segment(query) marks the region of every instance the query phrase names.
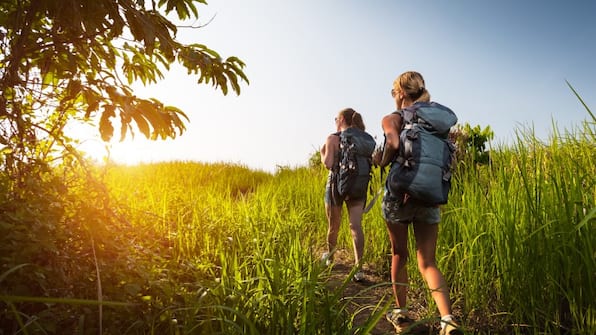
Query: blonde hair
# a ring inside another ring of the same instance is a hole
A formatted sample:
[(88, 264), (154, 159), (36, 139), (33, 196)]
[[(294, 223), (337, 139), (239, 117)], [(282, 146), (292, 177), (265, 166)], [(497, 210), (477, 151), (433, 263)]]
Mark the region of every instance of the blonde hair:
[(339, 115), (343, 117), (346, 123), (349, 127), (354, 127), (358, 128), (363, 131), (365, 130), (365, 127), (361, 114), (356, 112), (356, 111), (351, 108), (345, 108), (339, 112)]
[(417, 72), (413, 71), (408, 71), (401, 74), (393, 83), (394, 89), (404, 93), (407, 96), (414, 102), (430, 102), (431, 97), (430, 94), (426, 88), (424, 80), (421, 74)]

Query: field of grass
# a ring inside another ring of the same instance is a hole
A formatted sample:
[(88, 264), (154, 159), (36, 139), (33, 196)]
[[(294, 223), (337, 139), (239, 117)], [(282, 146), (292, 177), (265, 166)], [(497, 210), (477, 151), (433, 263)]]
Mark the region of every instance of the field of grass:
[[(95, 182), (72, 177), (70, 189), (42, 190), (17, 205), (2, 197), (0, 292), (0, 334), (43, 334), (48, 333), (113, 334), (379, 334), (376, 326), (391, 305), (389, 281), (389, 244), (378, 201), (364, 219), (366, 270), (378, 280), (356, 294), (348, 290), (350, 270), (340, 282), (319, 260), (325, 244), (326, 225), (323, 200), (326, 171), (320, 166), (279, 169), (274, 175), (235, 165), (170, 162), (129, 167), (113, 166), (100, 170)], [(520, 133), (514, 145), (492, 149), (490, 165), (479, 165), (465, 159), (457, 164), (449, 204), (444, 206), (438, 246), (438, 262), (450, 286), (456, 315), (472, 334), (596, 334), (596, 203), (596, 123), (591, 121), (574, 130), (554, 134), (547, 143), (539, 142), (532, 134)], [(419, 316), (436, 322), (436, 309), (412, 259), (410, 263), (411, 293)], [(385, 286), (387, 293), (369, 306), (358, 305), (354, 295), (366, 295)], [(342, 224), (338, 248), (351, 250), (351, 241), (346, 223)], [(372, 182), (375, 192), (381, 185), (378, 169)]]

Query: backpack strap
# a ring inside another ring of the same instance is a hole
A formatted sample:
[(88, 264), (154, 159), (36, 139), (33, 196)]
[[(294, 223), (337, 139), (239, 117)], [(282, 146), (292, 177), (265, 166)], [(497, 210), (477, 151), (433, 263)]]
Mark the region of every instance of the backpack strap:
[(417, 111), (421, 104), (420, 102), (416, 102), (416, 103), (401, 110), (397, 111), (402, 118), (402, 131), (406, 125), (420, 122), (420, 119), (417, 114)]
[[(331, 170), (332, 173), (337, 174), (337, 173), (339, 170), (339, 160), (336, 165), (335, 163), (334, 166)], [(339, 137), (341, 142), (341, 139), (340, 134), (341, 136), (341, 131), (337, 131), (337, 132), (331, 134), (331, 135)], [(334, 160), (341, 157), (341, 148), (336, 154), (337, 157), (334, 157)]]
[[(402, 120), (400, 132), (400, 139), (401, 137), (401, 133), (406, 129), (410, 129), (414, 123), (420, 124), (425, 128), (430, 126), (427, 122), (419, 117), (417, 113), (418, 109), (429, 104), (422, 102), (416, 102), (411, 105), (400, 110), (397, 110), (393, 113), (401, 116)], [(400, 144), (400, 148), (396, 154), (394, 161), (400, 164), (406, 163), (405, 158), (400, 154), (401, 148), (401, 142)]]
[[(402, 132), (405, 128), (407, 121), (405, 115), (410, 115), (410, 120), (413, 114), (415, 114), (415, 110), (413, 111), (409, 111), (409, 107), (404, 108), (406, 109), (398, 109), (391, 114), (395, 114), (400, 116), (402, 120), (400, 130), (400, 138)], [(396, 162), (400, 164), (403, 164), (405, 160), (404, 159), (400, 154), (401, 147), (401, 143), (400, 142), (400, 147), (397, 152), (396, 152), (392, 161), (392, 164)], [(404, 112), (407, 111), (409, 112)], [(386, 142), (386, 137), (385, 140)]]

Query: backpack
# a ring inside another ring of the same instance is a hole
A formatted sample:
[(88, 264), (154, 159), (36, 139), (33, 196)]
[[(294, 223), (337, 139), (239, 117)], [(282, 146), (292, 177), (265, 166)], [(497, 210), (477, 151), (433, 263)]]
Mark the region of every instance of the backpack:
[(338, 134), (340, 138), (340, 145), (339, 166), (337, 172), (337, 191), (340, 196), (345, 196), (349, 194), (359, 194), (363, 189), (365, 194), (370, 179), (371, 165), (371, 156), (376, 146), (376, 142), (372, 136), (366, 132), (354, 127), (350, 127)]
[(407, 193), (412, 197), (428, 205), (435, 205), (447, 203), (449, 191), (451, 186), (451, 166), (455, 147), (448, 138), (450, 128), (457, 123), (457, 117), (453, 111), (446, 107), (434, 102), (428, 103), (418, 102), (413, 105), (396, 112), (402, 116), (402, 129), (400, 133), (400, 143), (398, 152), (387, 178), (387, 185), (390, 191), (395, 194)]

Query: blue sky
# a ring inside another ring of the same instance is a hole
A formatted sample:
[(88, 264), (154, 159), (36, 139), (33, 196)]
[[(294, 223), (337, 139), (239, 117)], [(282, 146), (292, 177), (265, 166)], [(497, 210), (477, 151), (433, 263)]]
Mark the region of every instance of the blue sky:
[(416, 70), (423, 74), (433, 100), (453, 108), (462, 124), (489, 126), (495, 131), (494, 146), (513, 142), (517, 129), (533, 128), (538, 137), (548, 139), (555, 122), (559, 130), (578, 126), (589, 115), (567, 86), (566, 80), (572, 84), (592, 109), (596, 111), (596, 1), (438, 1), (338, 1), (211, 0), (208, 6), (201, 6), (199, 24), (210, 23), (201, 29), (180, 29), (178, 36), (182, 41), (205, 44), (225, 57), (235, 55), (245, 62), (250, 85), (243, 85), (241, 96), (226, 96), (209, 86), (196, 84), (196, 79), (175, 66), (159, 84), (148, 87), (135, 86), (137, 96), (154, 97), (184, 110), (191, 119), (186, 133), (175, 140), (152, 142), (137, 136), (133, 141), (111, 143), (114, 161), (126, 163), (178, 160), (239, 163), (255, 169), (274, 171), (278, 165), (293, 167), (306, 164), (310, 156), (334, 130), (334, 116), (344, 107), (352, 107), (363, 115), (367, 130), (381, 142), (380, 119), (396, 107), (389, 93), (394, 79), (405, 70)]

